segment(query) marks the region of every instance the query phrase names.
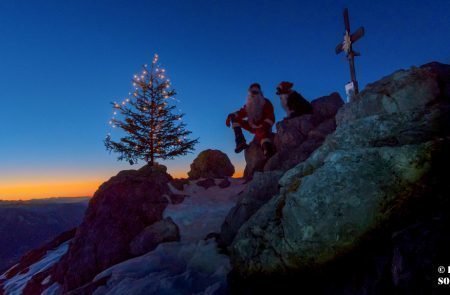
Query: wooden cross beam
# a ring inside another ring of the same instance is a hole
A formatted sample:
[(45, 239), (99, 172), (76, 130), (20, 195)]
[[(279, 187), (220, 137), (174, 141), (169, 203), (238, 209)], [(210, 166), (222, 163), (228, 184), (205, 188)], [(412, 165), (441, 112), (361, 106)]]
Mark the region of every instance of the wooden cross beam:
[(356, 78), (355, 68), (354, 57), (361, 55), (357, 52), (353, 51), (352, 45), (358, 40), (363, 37), (365, 32), (363, 27), (358, 28), (353, 34), (351, 34), (348, 10), (349, 9), (345, 8), (343, 13), (344, 17), (345, 33), (343, 42), (337, 45), (335, 49), (336, 54), (339, 54), (341, 52), (345, 52), (350, 65), (350, 69), (351, 81), (353, 84), (354, 93), (355, 95), (359, 93), (358, 84)]

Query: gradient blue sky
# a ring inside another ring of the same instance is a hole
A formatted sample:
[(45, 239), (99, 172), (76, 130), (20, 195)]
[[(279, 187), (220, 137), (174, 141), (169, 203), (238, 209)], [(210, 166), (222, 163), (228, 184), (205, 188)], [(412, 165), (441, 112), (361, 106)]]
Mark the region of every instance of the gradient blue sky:
[(349, 79), (348, 65), (343, 55), (336, 56), (333, 50), (343, 35), (342, 9), (349, 7), (352, 29), (365, 26), (366, 34), (354, 47), (363, 54), (356, 61), (358, 79), (361, 87), (398, 69), (435, 61), (450, 63), (450, 0), (418, 1), (222, 1), (216, 0), (138, 1), (0, 1), (0, 199), (2, 195), (2, 188), (14, 182), (16, 189), (28, 183), (74, 180), (88, 182), (105, 180), (121, 169), (138, 168), (116, 160), (116, 156), (105, 151), (102, 141), (109, 129), (107, 122), (112, 114), (109, 102), (125, 97), (131, 88), (130, 79), (142, 64), (150, 62), (154, 53), (159, 53), (161, 64), (165, 67), (180, 100), (179, 106), (186, 115), (185, 121), (195, 137), (201, 138), (196, 153), (167, 163), (170, 172), (188, 171), (190, 163), (199, 151), (210, 148), (224, 150), (237, 166), (243, 166), (243, 156), (233, 154), (233, 133), (224, 124), (225, 117), (244, 103), (247, 86), (256, 80), (262, 84), (265, 95), (273, 101), (278, 121), (284, 115), (273, 89), (282, 79), (295, 82), (295, 88), (310, 100), (334, 91), (344, 94), (344, 85)]

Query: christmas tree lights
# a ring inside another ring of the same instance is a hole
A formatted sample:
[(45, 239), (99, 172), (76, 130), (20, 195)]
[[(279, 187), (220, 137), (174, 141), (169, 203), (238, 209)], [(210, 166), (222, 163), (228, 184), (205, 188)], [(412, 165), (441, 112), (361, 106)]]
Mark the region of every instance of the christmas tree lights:
[[(125, 135), (118, 141), (114, 141), (111, 136), (111, 130), (107, 135), (104, 141), (107, 151), (119, 153), (118, 160), (126, 160), (133, 164), (143, 160), (153, 166), (156, 159), (172, 159), (178, 156), (187, 154), (193, 150), (199, 139), (189, 139), (190, 131), (186, 130), (186, 124), (182, 122), (183, 114), (175, 114), (176, 106), (174, 105), (176, 92), (172, 87), (164, 69), (158, 64), (159, 57), (156, 53), (150, 65), (145, 64), (141, 73), (133, 76), (132, 83), (134, 91), (129, 93), (127, 97), (120, 102), (113, 102), (113, 114), (109, 124), (113, 128), (119, 128), (123, 130)], [(118, 118), (119, 113), (123, 119)], [(169, 100), (174, 101), (169, 104)]]

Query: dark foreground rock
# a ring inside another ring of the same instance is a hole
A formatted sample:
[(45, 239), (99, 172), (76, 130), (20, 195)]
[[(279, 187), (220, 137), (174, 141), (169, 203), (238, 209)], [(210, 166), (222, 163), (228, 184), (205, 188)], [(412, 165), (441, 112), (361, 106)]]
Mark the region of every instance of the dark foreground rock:
[(53, 271), (53, 278), (63, 285), (64, 292), (70, 291), (87, 283), (99, 272), (113, 265), (130, 258), (142, 252), (148, 245), (144, 243), (130, 250), (130, 243), (135, 239), (139, 239), (140, 235), (144, 235), (143, 241), (146, 242), (147, 227), (162, 219), (163, 211), (168, 204), (168, 197), (171, 193), (168, 184), (171, 178), (166, 172), (166, 167), (157, 165), (153, 167), (145, 166), (139, 170), (133, 170), (121, 171), (118, 175), (101, 185), (91, 200), (84, 220), (78, 229), (67, 253), (56, 266)]
[(288, 272), (275, 274), (250, 276), (243, 280), (239, 274), (232, 272), (229, 276), (232, 294), (293, 294), (309, 290), (311, 294), (416, 294), (448, 294), (447, 286), (432, 286), (437, 280), (437, 268), (442, 260), (448, 261), (450, 257), (448, 250), (450, 246), (450, 239), (448, 235), (442, 234), (450, 229), (450, 219), (446, 218), (430, 218), (410, 225), (397, 232), (378, 233), (377, 238), (363, 241), (356, 248), (326, 264), (303, 270), (292, 270)]
[(214, 150), (208, 149), (200, 153), (190, 166), (191, 170), (187, 173), (190, 179), (208, 178), (218, 178), (229, 177), (233, 175), (235, 171), (234, 167), (226, 154), (218, 150)]
[[(441, 235), (450, 229), (448, 218), (450, 184), (445, 176), (450, 163), (450, 66), (434, 63), (417, 68), (399, 71), (366, 87), (354, 101), (344, 106), (336, 116), (337, 128), (309, 158), (286, 172), (280, 180), (280, 191), (254, 214), (240, 229), (231, 246), (231, 258), (234, 271), (230, 277), (233, 287), (248, 293), (272, 289), (280, 292), (284, 288), (313, 287), (316, 294), (431, 294), (433, 264), (448, 260), (448, 254), (443, 249), (450, 247), (449, 239)], [(440, 222), (439, 231), (433, 226)]]
[(226, 188), (230, 186), (231, 184), (230, 180), (227, 178), (225, 178), (219, 182), (218, 186), (221, 188)]
[(173, 187), (180, 191), (183, 191), (185, 185), (189, 185), (189, 180), (184, 178), (176, 178), (178, 179), (173, 179), (170, 183)]
[(215, 180), (211, 178), (206, 178), (208, 179), (201, 180), (196, 183), (196, 185), (205, 188), (203, 189), (207, 189), (216, 185)]

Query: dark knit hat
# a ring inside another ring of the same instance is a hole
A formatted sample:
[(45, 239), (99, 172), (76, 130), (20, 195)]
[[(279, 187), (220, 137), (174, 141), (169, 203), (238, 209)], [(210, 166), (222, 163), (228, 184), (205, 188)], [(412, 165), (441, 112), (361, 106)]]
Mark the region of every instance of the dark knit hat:
[(276, 94), (278, 95), (283, 94), (288, 94), (292, 91), (293, 83), (285, 81), (283, 81), (277, 86), (277, 90)]

